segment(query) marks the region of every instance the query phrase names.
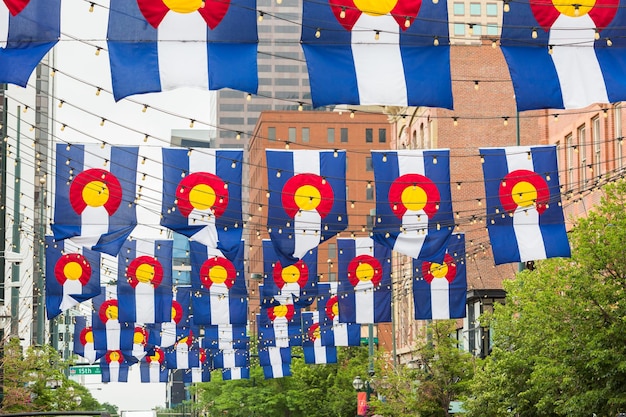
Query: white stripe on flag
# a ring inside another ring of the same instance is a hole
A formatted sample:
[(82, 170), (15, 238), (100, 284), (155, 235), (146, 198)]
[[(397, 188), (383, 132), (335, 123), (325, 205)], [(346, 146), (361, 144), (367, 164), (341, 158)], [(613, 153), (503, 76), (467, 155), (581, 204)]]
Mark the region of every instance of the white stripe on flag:
[(179, 343), (176, 348), (176, 369), (189, 369), (189, 354), (188, 345), (184, 343)]
[(268, 353), (271, 366), (281, 366), (282, 368), (282, 359), (280, 347), (268, 347)]
[(140, 360), (141, 359), (146, 355), (146, 352), (143, 344), (141, 344), (133, 343), (132, 352), (131, 351), (132, 356)]
[(176, 324), (173, 320), (169, 322), (163, 323), (161, 325), (161, 342), (160, 347), (168, 347), (174, 345), (176, 341)]
[(445, 278), (434, 278), (430, 284), (432, 319), (450, 319), (449, 292), (449, 281)]
[(9, 27), (10, 14), (8, 8), (4, 2), (0, 2), (0, 47), (5, 48), (7, 44), (8, 39)]
[[(419, 257), (422, 247), (425, 241), (428, 229), (428, 217), (424, 210), (409, 210), (407, 209), (402, 219), (402, 224), (404, 229), (397, 237), (394, 246), (394, 250), (415, 258)], [(425, 176), (425, 171), (424, 160), (422, 151), (397, 151), (399, 176), (416, 173)]]
[(202, 368), (192, 368), (191, 371), (191, 378), (192, 382), (203, 382), (202, 379)]
[[(136, 322), (145, 323), (155, 323), (155, 290), (153, 285), (151, 282), (145, 283), (139, 282), (135, 288), (135, 308)], [(135, 255), (137, 257), (146, 256), (155, 257), (155, 253), (154, 249), (155, 243), (151, 240), (137, 240), (135, 248), (136, 248)]]
[[(374, 287), (373, 283), (370, 279), (369, 281), (359, 281), (354, 288), (355, 292), (356, 314), (356, 323), (374, 323)], [(355, 257), (362, 255), (374, 256), (373, 246), (374, 244), (372, 238), (354, 238), (355, 248)]]
[[(83, 245), (89, 247), (96, 245), (102, 234), (108, 233), (109, 225), (109, 215), (104, 206), (94, 207), (87, 205), (81, 214), (81, 231), (80, 235), (71, 239), (76, 244)], [(93, 168), (107, 170), (111, 163), (111, 147), (107, 145), (103, 148), (96, 145), (84, 145), (83, 160), (83, 171)], [(105, 160), (110, 162), (104, 167)]]
[(338, 317), (333, 318), (333, 326), (332, 328), (334, 340), (334, 346), (349, 346), (348, 337), (348, 330), (347, 323), (340, 323)]
[(121, 327), (118, 320), (109, 319), (105, 325), (107, 341), (107, 350), (120, 350)]
[(108, 364), (110, 377), (110, 382), (119, 382), (120, 376), (120, 363), (118, 362), (112, 362)]
[[(391, 15), (375, 16), (362, 13), (352, 30), (352, 51), (356, 73), (359, 95), (359, 100), (362, 105), (373, 104), (402, 105), (406, 106), (408, 101), (404, 69), (399, 43), (400, 39), (398, 24)], [(379, 40), (375, 40), (375, 31), (378, 31)]]
[[(521, 261), (525, 262), (530, 260), (545, 259), (546, 255), (542, 233), (539, 226), (539, 215), (535, 206), (517, 207), (513, 216), (513, 225), (516, 238), (518, 245)], [(511, 172), (522, 169), (534, 172), (534, 167), (532, 159), (528, 159), (528, 155), (531, 151), (530, 147), (512, 147), (510, 148), (505, 148), (507, 161), (508, 171)]]
[[(79, 280), (73, 280), (67, 279), (63, 285), (63, 297), (59, 309), (62, 311), (66, 310), (80, 303), (70, 295), (83, 294), (83, 286)], [(69, 254), (76, 253), (83, 254), (82, 247), (66, 239), (63, 243), (63, 248), (62, 254)]]
[(86, 343), (84, 346), (83, 358), (84, 358), (91, 364), (95, 363), (96, 357), (96, 351), (93, 343)]
[(223, 356), (223, 368), (232, 368), (236, 367), (236, 361), (235, 354), (236, 354), (235, 350), (223, 350), (222, 354)]
[(317, 339), (314, 345), (314, 353), (315, 363), (318, 364), (326, 364), (327, 362), (327, 355), (326, 357), (327, 350), (325, 346), (321, 346), (318, 340), (317, 342)]
[[(188, 224), (194, 226), (207, 225), (192, 236), (192, 239), (197, 241), (205, 245), (213, 248), (217, 247), (218, 237), (216, 226), (216, 219), (211, 208), (204, 210), (199, 210), (194, 208), (189, 215), (188, 220)], [(189, 157), (189, 167), (190, 173), (205, 172), (216, 174), (216, 154), (215, 150), (194, 150)]]
[(594, 47), (596, 33), (596, 24), (588, 14), (581, 16), (571, 17), (561, 13), (550, 29), (549, 43), (552, 47), (552, 58), (559, 80), (565, 109), (585, 107), (592, 103), (605, 103), (609, 102), (602, 72)]
[[(317, 210), (302, 210), (294, 217), (294, 234), (295, 244), (293, 256), (297, 258), (302, 258), (310, 249), (319, 246), (321, 235), (321, 217)], [(316, 151), (297, 151), (292, 153), (293, 157), (294, 176), (303, 173), (311, 173), (320, 175), (320, 153)]]
[(149, 365), (149, 375), (150, 381), (151, 383), (160, 382), (160, 368), (161, 366), (159, 362), (151, 362)]
[(274, 320), (273, 325), (275, 340), (275, 346), (279, 348), (284, 348), (289, 347), (289, 335), (288, 331), (289, 327), (287, 319), (283, 317), (279, 317)]
[(158, 52), (159, 70), (162, 92), (184, 86), (190, 86), (208, 90), (208, 75), (207, 38), (208, 28), (206, 22), (198, 12), (183, 14), (169, 11), (158, 27)]

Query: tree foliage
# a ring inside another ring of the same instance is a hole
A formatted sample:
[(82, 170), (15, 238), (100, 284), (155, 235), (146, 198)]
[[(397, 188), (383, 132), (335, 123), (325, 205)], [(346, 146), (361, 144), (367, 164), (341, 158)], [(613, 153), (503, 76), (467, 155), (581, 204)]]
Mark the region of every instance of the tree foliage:
[(553, 259), (540, 262), (535, 270), (521, 272), (515, 280), (504, 282), (507, 293), (506, 304), (496, 308), (490, 320), (494, 333), (494, 347), (492, 355), (484, 361), (472, 384), (473, 396), (466, 404), (470, 416), (613, 416), (626, 410), (626, 301), (624, 297), (626, 286), (626, 182), (622, 181), (606, 187), (600, 204), (584, 218), (579, 219), (570, 235), (572, 259)]
[(377, 371), (376, 390), (380, 400), (372, 403), (373, 411), (384, 416), (405, 417), (418, 415), (424, 417), (448, 416), (451, 401), (461, 399), (467, 392), (469, 382), (473, 376), (474, 360), (471, 354), (459, 350), (458, 343), (451, 335), (457, 328), (454, 320), (432, 322), (422, 343), (417, 346), (413, 354), (418, 366), (413, 368), (403, 366), (395, 367), (388, 362), (378, 361), (380, 370)]
[(0, 411), (4, 413), (83, 410), (95, 411), (104, 409), (90, 393), (88, 389), (74, 381), (69, 380), (66, 376), (67, 365), (61, 358), (58, 352), (50, 346), (30, 346), (24, 352), (18, 338), (11, 338), (4, 346), (1, 366), (3, 371), (2, 388), (3, 396)]

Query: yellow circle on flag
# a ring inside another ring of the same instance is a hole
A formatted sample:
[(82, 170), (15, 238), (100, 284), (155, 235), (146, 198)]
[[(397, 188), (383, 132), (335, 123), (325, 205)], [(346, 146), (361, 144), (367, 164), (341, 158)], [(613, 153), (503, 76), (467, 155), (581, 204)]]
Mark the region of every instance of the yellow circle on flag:
[(356, 5), (359, 10), (366, 14), (374, 16), (385, 15), (391, 12), (396, 5), (399, 0), (354, 0), (354, 4)]
[(362, 263), (356, 267), (356, 274), (357, 278), (361, 281), (371, 281), (374, 275), (374, 268), (368, 263)]
[(216, 265), (211, 268), (209, 272), (209, 276), (212, 282), (215, 283), (221, 284), (225, 282), (228, 277), (227, 272), (227, 271), (224, 267), (220, 265)]
[(115, 320), (118, 319), (118, 307), (113, 305), (109, 305), (106, 309), (105, 314), (106, 317), (111, 320)]
[(136, 332), (134, 333), (133, 342), (135, 344), (143, 344), (144, 340), (144, 335), (140, 332)]
[(535, 187), (530, 183), (525, 181), (521, 181), (513, 186), (512, 191), (512, 197), (515, 202), (518, 206), (525, 207), (532, 206), (536, 202), (537, 198), (537, 191)]
[(202, 0), (163, 0), (163, 3), (171, 10), (178, 13), (191, 13), (197, 11), (202, 5)]
[(210, 186), (206, 184), (197, 184), (190, 190), (189, 197), (190, 204), (195, 208), (201, 210), (205, 210), (211, 208), (214, 204), (216, 200), (216, 194), (214, 189)]
[(434, 278), (445, 278), (448, 272), (448, 264), (445, 264), (431, 263), (430, 267), (430, 271)]
[(316, 340), (321, 338), (321, 331), (319, 327), (317, 327), (313, 332), (313, 336)]
[(586, 14), (595, 6), (596, 0), (581, 0), (574, 3), (565, 2), (561, 0), (552, 0), (554, 7), (562, 14), (572, 17), (577, 17), (582, 16)]
[(332, 312), (335, 317), (338, 316), (339, 313), (338, 302), (334, 302), (336, 303), (333, 303), (332, 308), (331, 307)]
[(137, 268), (136, 273), (136, 277), (138, 281), (144, 283), (148, 283), (152, 281), (154, 277), (155, 273), (154, 266), (146, 263), (143, 263)]
[(104, 206), (109, 199), (109, 188), (104, 182), (100, 181), (91, 181), (83, 188), (82, 193), (82, 197), (86, 204), (92, 207), (99, 207)]
[(311, 185), (305, 185), (298, 188), (294, 196), (294, 200), (297, 206), (301, 209), (307, 211), (316, 209), (321, 202), (321, 194), (319, 190), (315, 187)]
[(282, 269), (281, 276), (284, 282), (289, 283), (294, 283), (298, 281), (300, 277), (300, 272), (298, 268), (294, 265), (290, 265)]
[(84, 338), (86, 343), (93, 343), (94, 341), (93, 332), (91, 331), (88, 332), (87, 331)]
[(121, 358), (119, 352), (115, 351), (112, 351), (109, 356), (110, 361), (113, 362), (119, 362)]
[(412, 211), (416, 211), (423, 210), (427, 202), (427, 197), (426, 193), (423, 188), (416, 185), (412, 185), (405, 188), (401, 195), (401, 200), (404, 205), (408, 210)]
[(69, 262), (64, 266), (63, 273), (67, 280), (78, 280), (82, 275), (83, 270), (82, 269), (81, 265), (77, 262)]
[(278, 317), (286, 317), (288, 310), (287, 306), (283, 305), (275, 306), (273, 311), (275, 316)]

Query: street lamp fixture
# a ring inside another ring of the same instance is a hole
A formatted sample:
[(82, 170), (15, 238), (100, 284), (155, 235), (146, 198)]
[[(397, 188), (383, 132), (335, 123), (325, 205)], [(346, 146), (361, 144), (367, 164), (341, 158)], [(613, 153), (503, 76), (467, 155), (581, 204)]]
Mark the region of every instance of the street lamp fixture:
[(371, 394), (375, 386), (374, 380), (363, 380), (360, 376), (356, 376), (352, 382), (352, 385), (355, 390), (359, 392), (365, 392), (365, 401), (366, 402), (362, 403), (362, 397), (359, 398), (357, 411), (362, 413), (357, 415), (365, 415), (367, 406), (370, 400)]

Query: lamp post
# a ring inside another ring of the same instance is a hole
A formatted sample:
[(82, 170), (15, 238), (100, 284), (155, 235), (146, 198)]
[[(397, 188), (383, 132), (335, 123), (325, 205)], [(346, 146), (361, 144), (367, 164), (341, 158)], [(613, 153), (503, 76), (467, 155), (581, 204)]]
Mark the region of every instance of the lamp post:
[[(357, 412), (357, 416), (365, 416), (367, 413), (367, 406), (370, 400), (372, 391), (374, 388), (374, 380), (363, 380), (360, 376), (356, 376), (353, 381), (352, 385), (355, 390), (360, 393), (365, 392), (365, 399), (360, 396), (358, 397)], [(373, 378), (373, 373), (369, 375)]]

